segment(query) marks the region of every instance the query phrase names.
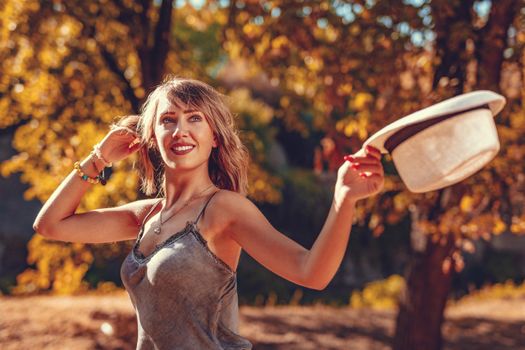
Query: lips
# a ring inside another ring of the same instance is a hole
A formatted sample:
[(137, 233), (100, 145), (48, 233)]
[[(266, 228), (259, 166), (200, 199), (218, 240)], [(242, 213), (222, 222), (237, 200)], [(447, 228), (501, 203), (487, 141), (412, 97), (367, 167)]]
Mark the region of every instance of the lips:
[(183, 144), (177, 143), (179, 144), (174, 144), (171, 148), (172, 152), (176, 154), (177, 155), (183, 155), (188, 153), (192, 151), (195, 147), (194, 145), (188, 144)]

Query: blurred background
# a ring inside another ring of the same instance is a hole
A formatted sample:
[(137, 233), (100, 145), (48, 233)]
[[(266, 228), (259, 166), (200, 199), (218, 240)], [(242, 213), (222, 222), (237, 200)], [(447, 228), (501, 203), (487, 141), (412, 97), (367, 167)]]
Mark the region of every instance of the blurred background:
[[(358, 203), (349, 248), (337, 275), (324, 291), (313, 291), (282, 280), (243, 253), (237, 273), (242, 320), (241, 331), (260, 349), (371, 349), (512, 349), (525, 348), (525, 211), (525, 89), (525, 2), (521, 0), (477, 1), (412, 0), (394, 1), (365, 0), (185, 1), (142, 0), (64, 1), (2, 0), (0, 8), (0, 250), (0, 307), (7, 318), (0, 320), (0, 340), (10, 348), (134, 348), (134, 321), (119, 276), (120, 265), (133, 242), (95, 245), (72, 244), (47, 240), (33, 231), (32, 224), (42, 205), (73, 167), (107, 133), (109, 124), (120, 116), (139, 113), (146, 95), (168, 74), (203, 80), (227, 95), (252, 159), (249, 195), (276, 228), (309, 249), (319, 233), (330, 209), (336, 172), (345, 154), (355, 153), (369, 136), (390, 122), (443, 99), (472, 90), (489, 89), (507, 97), (506, 109), (495, 118), (502, 148), (496, 158), (476, 174), (454, 186), (423, 194), (412, 194), (404, 187), (388, 154), (383, 159), (386, 176), (383, 193)], [(93, 186), (85, 196), (78, 212), (121, 204), (143, 198), (132, 157), (115, 165), (107, 186)], [(42, 337), (25, 340), (23, 328), (48, 318), (50, 313), (64, 322), (40, 330)], [(82, 305), (89, 317), (64, 332), (66, 314)]]

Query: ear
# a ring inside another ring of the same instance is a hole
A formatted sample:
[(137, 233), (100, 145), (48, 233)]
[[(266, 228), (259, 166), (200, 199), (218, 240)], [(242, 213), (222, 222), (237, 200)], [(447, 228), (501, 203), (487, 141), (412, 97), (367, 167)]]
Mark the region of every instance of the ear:
[(214, 134), (212, 146), (213, 148), (217, 148), (218, 147), (218, 143), (217, 138)]

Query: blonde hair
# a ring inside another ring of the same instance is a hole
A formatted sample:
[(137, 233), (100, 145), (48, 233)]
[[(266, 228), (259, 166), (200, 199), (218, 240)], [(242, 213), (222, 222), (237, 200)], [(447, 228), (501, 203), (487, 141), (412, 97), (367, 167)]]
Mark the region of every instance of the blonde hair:
[(164, 163), (154, 140), (154, 130), (159, 100), (165, 96), (172, 104), (182, 102), (192, 109), (196, 109), (204, 114), (217, 141), (217, 147), (212, 149), (212, 153), (208, 161), (209, 177), (218, 188), (230, 190), (246, 195), (248, 185), (247, 172), (249, 161), (249, 154), (246, 147), (242, 143), (231, 112), (226, 105), (224, 96), (207, 84), (196, 80), (173, 77), (168, 77), (148, 96), (142, 108), (140, 116), (135, 115), (123, 117), (113, 126), (126, 126), (138, 132), (141, 139), (139, 166), (141, 177), (141, 190), (147, 195), (153, 195), (158, 192), (160, 196), (165, 196), (165, 176)]

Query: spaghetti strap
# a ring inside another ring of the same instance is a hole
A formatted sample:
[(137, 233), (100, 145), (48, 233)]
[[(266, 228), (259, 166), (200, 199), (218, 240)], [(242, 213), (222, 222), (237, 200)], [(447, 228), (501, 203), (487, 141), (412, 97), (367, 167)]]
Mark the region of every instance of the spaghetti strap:
[(142, 221), (141, 226), (140, 224), (141, 229), (144, 225), (146, 221), (149, 216), (154, 210), (157, 206), (158, 204), (162, 202), (163, 198), (161, 198), (158, 202), (153, 205), (152, 206), (149, 211), (145, 216)]
[(198, 221), (202, 215), (203, 215), (206, 208), (213, 197), (214, 195), (220, 191), (220, 189), (216, 191), (209, 197), (209, 198), (201, 211), (197, 217), (197, 218), (194, 222), (195, 226), (198, 222)]

